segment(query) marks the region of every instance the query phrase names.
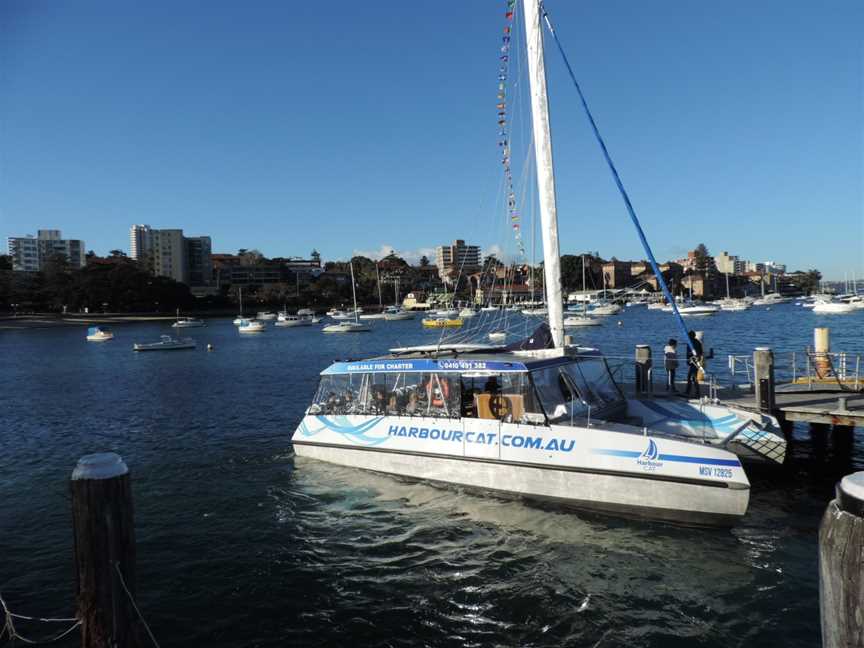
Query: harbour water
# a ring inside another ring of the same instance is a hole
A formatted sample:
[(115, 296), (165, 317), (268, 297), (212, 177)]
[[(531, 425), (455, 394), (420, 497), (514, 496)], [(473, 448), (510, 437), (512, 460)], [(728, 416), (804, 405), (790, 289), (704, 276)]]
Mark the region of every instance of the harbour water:
[[(392, 646), (819, 646), (817, 527), (837, 478), (864, 467), (861, 431), (851, 453), (796, 427), (789, 463), (783, 469), (750, 474), (753, 487), (749, 513), (733, 530), (693, 529), (585, 514), (464, 493), (294, 458), (289, 437), (314, 391), (318, 372), (334, 359), (380, 353), (392, 346), (436, 341), (441, 332), (422, 330), (419, 321), (375, 322), (373, 333), (326, 336), (313, 326), (240, 337), (228, 318), (182, 332), (199, 341), (198, 350), (134, 355), (132, 342), (152, 341), (170, 330), (165, 322), (117, 326), (113, 342), (87, 344), (83, 327), (0, 332), (0, 591), (13, 611), (42, 616), (69, 616), (74, 606), (68, 478), (79, 455), (104, 449), (120, 452), (132, 470), (138, 541), (138, 602), (162, 645), (238, 646), (335, 645)], [(722, 368), (727, 353), (749, 353), (758, 345), (797, 351), (812, 343), (813, 326), (831, 326), (833, 349), (864, 353), (864, 313), (822, 318), (791, 304), (689, 321), (704, 333)], [(604, 327), (573, 330), (576, 339), (613, 355), (631, 356), (636, 343), (651, 343), (657, 355), (668, 336), (679, 337), (669, 314), (635, 307), (608, 319)]]

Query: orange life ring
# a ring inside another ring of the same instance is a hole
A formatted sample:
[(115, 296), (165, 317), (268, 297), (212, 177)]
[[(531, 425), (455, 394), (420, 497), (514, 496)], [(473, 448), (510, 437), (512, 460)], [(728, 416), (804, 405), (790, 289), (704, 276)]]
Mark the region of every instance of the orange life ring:
[(438, 379), (441, 394), (440, 397), (432, 393), (434, 392), (433, 385), (433, 380), (430, 378), (427, 388), (427, 396), (431, 402), (432, 406), (439, 407), (443, 407), (449, 396), (449, 381), (446, 379)]

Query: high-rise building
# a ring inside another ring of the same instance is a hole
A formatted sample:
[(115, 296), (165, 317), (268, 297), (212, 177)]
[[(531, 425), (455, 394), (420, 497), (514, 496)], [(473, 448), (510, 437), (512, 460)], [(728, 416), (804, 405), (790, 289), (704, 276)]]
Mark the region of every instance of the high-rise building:
[(147, 254), (152, 246), (151, 239), (151, 229), (149, 225), (143, 224), (139, 225), (133, 225), (130, 229), (130, 257), (134, 260), (138, 260), (146, 254)]
[(8, 253), (12, 258), (13, 270), (24, 271), (38, 271), (42, 269), (45, 261), (53, 255), (58, 254), (65, 256), (72, 268), (82, 268), (86, 263), (86, 250), (84, 241), (76, 239), (62, 239), (62, 234), (60, 230), (38, 230), (37, 236), (13, 237), (8, 238)]
[(188, 266), (188, 283), (193, 286), (202, 286), (210, 283), (213, 273), (211, 251), (212, 246), (210, 237), (205, 236), (195, 237), (184, 238), (186, 249), (186, 259)]
[(211, 241), (210, 237), (184, 237), (182, 229), (154, 229), (147, 225), (133, 225), (130, 229), (130, 257), (138, 261), (145, 261), (149, 269), (154, 275), (169, 277), (176, 281), (195, 286), (201, 286), (209, 284), (212, 278)]
[(455, 240), (452, 245), (437, 246), (436, 251), (436, 262), (440, 279), (448, 283), (453, 283), (460, 275), (466, 276), (479, 271), (481, 263), (479, 246), (466, 244), (464, 240)]

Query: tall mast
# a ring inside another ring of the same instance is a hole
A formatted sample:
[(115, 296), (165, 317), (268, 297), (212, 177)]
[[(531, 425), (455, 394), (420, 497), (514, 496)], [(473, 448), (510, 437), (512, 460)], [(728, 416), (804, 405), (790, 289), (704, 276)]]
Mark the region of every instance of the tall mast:
[(352, 290), (352, 296), (354, 308), (354, 318), (355, 322), (359, 322), (357, 310), (356, 290), (353, 269), (353, 259), (349, 263), (351, 280)]
[(379, 270), (378, 266), (378, 262), (376, 260), (375, 264), (376, 270), (376, 277), (379, 296), (379, 308), (383, 308), (383, 303), (381, 289), (381, 284)]
[(544, 255), (544, 274), (548, 306), (548, 318), (554, 346), (561, 349), (564, 345), (563, 304), (561, 290), (557, 214), (551, 139), (543, 45), (538, 0), (523, 0), (523, 5), (527, 47), (527, 60), (531, 93), (531, 101), (533, 132)]

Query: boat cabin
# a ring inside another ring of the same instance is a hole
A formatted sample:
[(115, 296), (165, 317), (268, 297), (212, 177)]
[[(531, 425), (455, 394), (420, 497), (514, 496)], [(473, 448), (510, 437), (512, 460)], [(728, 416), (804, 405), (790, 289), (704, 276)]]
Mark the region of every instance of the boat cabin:
[(615, 382), (604, 357), (592, 349), (564, 355), (552, 353), (489, 352), (433, 354), (418, 352), (374, 358), (362, 361), (338, 362), (324, 370), (314, 400), (307, 413), (311, 415), (362, 415), (449, 418), (495, 419), (502, 422), (539, 425), (558, 424), (583, 424), (593, 418), (610, 418), (626, 412), (626, 400)]

